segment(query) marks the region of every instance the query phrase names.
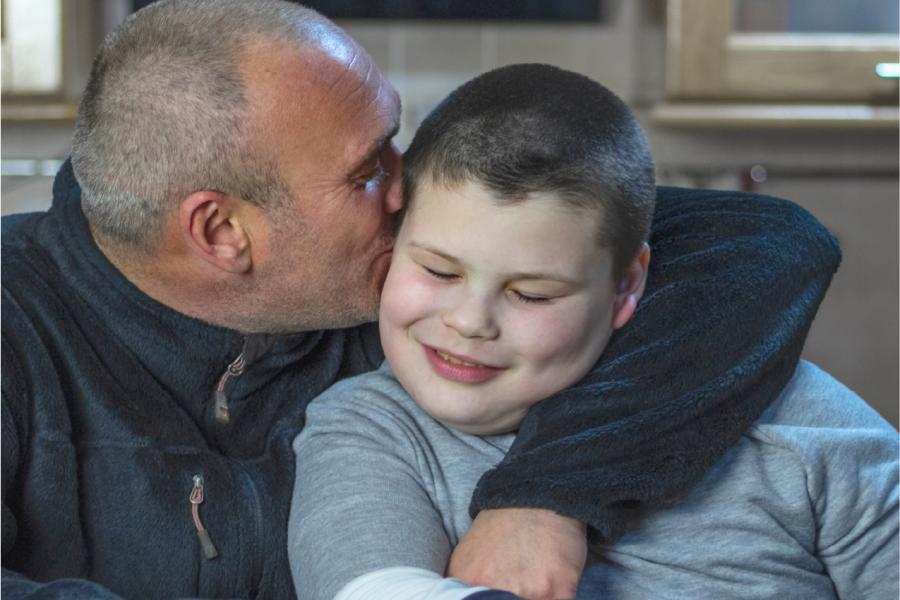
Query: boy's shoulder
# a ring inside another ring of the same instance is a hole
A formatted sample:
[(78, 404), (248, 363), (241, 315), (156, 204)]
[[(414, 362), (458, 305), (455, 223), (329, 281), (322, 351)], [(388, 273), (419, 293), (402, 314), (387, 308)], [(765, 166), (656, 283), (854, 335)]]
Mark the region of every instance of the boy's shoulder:
[(785, 471), (793, 464), (802, 474), (809, 497), (822, 510), (826, 498), (831, 498), (831, 507), (840, 509), (841, 502), (836, 500), (856, 497), (856, 489), (867, 489), (869, 498), (873, 503), (883, 496), (896, 494), (898, 462), (900, 458), (897, 431), (861, 398), (826, 372), (809, 362), (801, 361), (794, 375), (780, 396), (751, 428), (746, 435), (760, 460)]
[(749, 597), (836, 597), (835, 588), (842, 597), (889, 597), (871, 590), (896, 589), (898, 478), (897, 432), (854, 393), (815, 365), (801, 360), (785, 391), (680, 503), (641, 515), (629, 532), (608, 550), (604, 563), (593, 566), (591, 582), (597, 581), (597, 596), (666, 597), (674, 590), (691, 590), (691, 597), (728, 597), (737, 577), (742, 581)]
[(327, 444), (347, 443), (352, 445), (373, 443), (392, 448), (396, 451), (421, 457), (426, 455), (439, 462), (441, 457), (468, 453), (474, 449), (492, 456), (499, 452), (499, 459), (507, 451), (514, 438), (514, 434), (481, 437), (452, 429), (436, 420), (417, 404), (396, 378), (388, 363), (384, 361), (377, 370), (340, 381), (315, 398), (307, 408), (304, 428), (298, 436), (296, 444), (305, 444), (324, 435), (329, 435)]
[(402, 407), (410, 403), (415, 404), (400, 384), (385, 360), (377, 369), (338, 381), (312, 400), (307, 410), (307, 422), (312, 415), (358, 411), (366, 415), (376, 415), (383, 412), (392, 413), (403, 413)]
[(778, 398), (754, 424), (754, 429), (761, 429), (778, 427), (811, 430), (823, 429), (830, 430), (861, 429), (889, 433), (897, 433), (886, 421), (859, 396), (825, 371), (812, 363), (801, 360), (787, 385)]
[(386, 360), (378, 369), (342, 380), (327, 389), (310, 403), (306, 411), (306, 422), (300, 437), (324, 433), (350, 433), (358, 435), (371, 435), (381, 438), (389, 431), (407, 438), (433, 435), (435, 429), (444, 429), (441, 425), (433, 420), (410, 396), (396, 378)]

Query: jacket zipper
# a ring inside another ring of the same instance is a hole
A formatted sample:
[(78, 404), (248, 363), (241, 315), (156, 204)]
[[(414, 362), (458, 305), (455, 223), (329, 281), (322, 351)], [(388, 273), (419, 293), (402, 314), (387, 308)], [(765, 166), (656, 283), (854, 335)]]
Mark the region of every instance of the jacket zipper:
[(221, 377), (218, 383), (215, 395), (215, 420), (221, 424), (225, 424), (229, 423), (230, 419), (228, 400), (225, 390), (225, 386), (230, 378), (238, 376), (242, 374), (246, 365), (243, 351), (238, 356), (227, 368)]
[(204, 490), (203, 479), (201, 475), (195, 474), (193, 477), (193, 487), (190, 496), (190, 500), (193, 520), (201, 546), (204, 555), (206, 559), (213, 559), (218, 556), (218, 552), (202, 522), (199, 515), (199, 506), (204, 500)]

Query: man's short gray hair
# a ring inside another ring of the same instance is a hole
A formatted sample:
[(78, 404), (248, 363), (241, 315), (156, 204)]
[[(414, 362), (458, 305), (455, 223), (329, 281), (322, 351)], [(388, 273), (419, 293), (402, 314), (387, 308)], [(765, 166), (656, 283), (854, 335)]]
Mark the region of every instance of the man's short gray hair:
[(91, 225), (102, 237), (137, 248), (150, 249), (158, 242), (164, 220), (184, 197), (199, 190), (215, 190), (237, 196), (260, 206), (277, 205), (289, 194), (276, 165), (275, 158), (252, 133), (241, 69), (244, 52), (254, 42), (266, 41), (298, 44), (318, 37), (323, 30), (340, 31), (334, 24), (310, 9), (283, 0), (161, 0), (135, 13), (105, 39), (95, 59), (76, 122), (72, 155), (73, 169), (82, 188), (83, 209)]

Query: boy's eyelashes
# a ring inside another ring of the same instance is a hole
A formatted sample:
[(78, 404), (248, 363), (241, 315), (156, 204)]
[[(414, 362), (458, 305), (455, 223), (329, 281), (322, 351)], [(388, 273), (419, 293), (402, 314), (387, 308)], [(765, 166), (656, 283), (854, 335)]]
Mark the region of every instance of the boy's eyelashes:
[[(523, 293), (513, 289), (507, 291), (517, 300), (526, 303), (549, 303), (553, 298), (541, 296), (535, 296)], [(444, 281), (451, 281), (459, 278), (460, 276), (454, 273), (442, 272), (423, 265), (421, 266), (428, 274), (437, 279)]]
[(460, 277), (454, 273), (450, 273), (438, 271), (425, 266), (422, 268), (429, 274), (438, 279), (445, 280), (450, 280)]
[(548, 297), (532, 296), (523, 293), (516, 290), (510, 290), (513, 295), (519, 300), (526, 303), (548, 303), (553, 299)]

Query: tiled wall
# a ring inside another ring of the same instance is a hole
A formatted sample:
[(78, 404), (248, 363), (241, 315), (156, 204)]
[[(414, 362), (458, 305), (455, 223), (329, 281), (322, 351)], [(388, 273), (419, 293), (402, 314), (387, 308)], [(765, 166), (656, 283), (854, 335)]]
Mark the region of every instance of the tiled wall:
[(404, 119), (399, 141), (401, 148), (407, 144), (417, 124), (453, 88), (479, 73), (503, 65), (522, 62), (545, 62), (583, 73), (600, 81), (619, 95), (629, 99), (633, 94), (633, 75), (628, 64), (634, 54), (627, 49), (635, 42), (621, 35), (621, 30), (611, 25), (558, 24), (548, 25), (438, 23), (396, 22), (386, 25), (375, 22), (350, 21), (341, 23), (373, 56), (400, 93), (404, 103)]

